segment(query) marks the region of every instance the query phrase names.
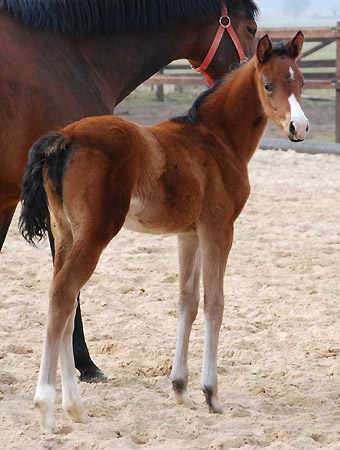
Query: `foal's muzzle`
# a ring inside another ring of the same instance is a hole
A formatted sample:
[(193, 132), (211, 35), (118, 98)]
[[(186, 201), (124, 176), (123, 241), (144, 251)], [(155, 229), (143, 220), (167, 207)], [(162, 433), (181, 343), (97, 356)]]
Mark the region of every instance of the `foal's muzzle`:
[(290, 124), (289, 129), (289, 133), (288, 138), (293, 142), (300, 142), (304, 140), (307, 135), (309, 131), (309, 123), (308, 120), (306, 126), (302, 127), (300, 126), (298, 130), (293, 121), (291, 121)]

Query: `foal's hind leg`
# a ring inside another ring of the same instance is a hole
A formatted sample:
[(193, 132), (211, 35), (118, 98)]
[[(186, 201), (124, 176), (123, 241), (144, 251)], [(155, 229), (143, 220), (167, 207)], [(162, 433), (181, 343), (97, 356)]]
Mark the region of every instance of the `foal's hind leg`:
[(60, 352), (62, 376), (62, 381), (66, 391), (63, 395), (63, 403), (74, 421), (84, 422), (88, 420), (82, 405), (75, 377), (75, 367), (72, 355), (72, 336), (74, 315), (76, 306), (76, 298), (79, 291), (92, 274), (95, 268), (102, 250), (105, 246), (99, 246), (93, 236), (89, 236), (89, 242), (79, 241), (74, 245), (65, 262), (59, 270), (58, 248), (55, 261), (56, 267), (55, 274), (50, 287), (50, 299), (46, 332), (42, 360), (34, 403), (39, 419), (42, 430), (47, 432), (56, 431), (54, 416), (55, 383), (58, 357)]
[(219, 230), (216, 226), (212, 227), (213, 231), (209, 230), (199, 230), (200, 244), (202, 251), (203, 273), (204, 297), (204, 305), (205, 327), (202, 378), (201, 382), (203, 390), (210, 412), (223, 414), (223, 408), (218, 396), (217, 365), (218, 338), (223, 316), (224, 305), (223, 286), (223, 282), (227, 259), (232, 244), (233, 230), (232, 224), (224, 230), (222, 223)]
[(70, 316), (67, 321), (61, 343), (59, 360), (61, 372), (62, 390), (63, 399), (62, 400), (63, 409), (67, 412), (74, 422), (87, 423), (89, 422), (89, 418), (84, 411), (78, 387), (78, 384), (75, 371), (75, 367), (73, 355), (72, 340), (72, 335), (74, 327), (74, 321), (75, 311)]
[[(62, 268), (68, 255), (72, 249), (73, 239), (70, 225), (64, 215), (60, 213), (60, 216), (53, 218), (56, 242), (56, 255), (55, 253), (54, 240), (51, 247), (54, 264), (54, 273), (50, 291), (50, 298), (49, 309), (44, 342), (43, 353), (38, 383), (34, 400), (35, 407), (42, 430), (46, 432), (56, 432), (54, 416), (55, 382), (60, 344), (60, 340), (64, 332), (66, 319), (58, 316), (59, 312), (53, 306), (53, 299), (52, 288), (55, 280)], [(72, 306), (70, 313), (72, 315)]]
[[(73, 356), (75, 361), (75, 365), (80, 374), (80, 380), (89, 382), (92, 381), (104, 379), (104, 374), (94, 363), (91, 358), (86, 344), (80, 308), (80, 293), (78, 293), (77, 300), (77, 305), (74, 323), (74, 327), (72, 343), (73, 347)], [(53, 262), (55, 258), (55, 250), (54, 239), (50, 227), (48, 229), (48, 234), (52, 256)]]
[[(77, 294), (92, 274), (103, 250), (109, 242), (120, 230), (124, 222), (129, 206), (129, 192), (126, 193), (115, 202), (114, 192), (108, 199), (108, 204), (119, 205), (110, 209), (100, 196), (103, 190), (99, 189), (100, 193), (92, 189), (92, 201), (83, 208), (75, 208), (72, 213), (75, 218), (73, 228), (71, 233), (65, 216), (61, 211), (60, 205), (52, 205), (53, 194), (47, 192), (50, 203), (50, 208), (60, 214), (60, 218), (51, 217), (51, 221), (57, 226), (53, 230), (56, 245), (55, 270), (50, 289), (50, 299), (46, 333), (43, 354), (35, 400), (35, 405), (39, 418), (41, 426), (44, 431), (55, 431), (54, 410), (55, 382), (58, 356), (60, 350), (62, 381), (65, 391), (63, 395), (63, 404), (73, 420), (79, 422), (84, 422), (88, 420), (83, 408), (74, 373), (75, 368), (74, 359), (70, 357), (72, 353), (72, 346), (71, 335)], [(91, 210), (91, 206), (95, 208), (95, 212)]]
[(196, 317), (198, 308), (199, 298), (200, 260), (200, 254), (198, 248), (198, 237), (194, 234), (188, 235), (180, 235), (178, 238), (180, 277), (180, 294), (178, 308), (179, 323), (175, 359), (171, 375), (172, 382), (177, 402), (191, 408), (195, 408), (187, 391), (188, 375), (187, 359), (189, 340), (192, 324)]

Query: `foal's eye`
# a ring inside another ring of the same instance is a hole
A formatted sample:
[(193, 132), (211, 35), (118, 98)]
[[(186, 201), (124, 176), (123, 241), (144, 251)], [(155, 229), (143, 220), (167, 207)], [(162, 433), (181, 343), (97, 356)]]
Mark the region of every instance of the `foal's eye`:
[(301, 85), (303, 88), (305, 85), (305, 81), (303, 81)]
[(273, 88), (268, 84), (264, 84), (264, 88), (266, 92), (271, 93), (269, 92), (273, 92)]
[(246, 28), (249, 34), (253, 36), (255, 36), (256, 32), (257, 32), (257, 28), (256, 27), (248, 26)]

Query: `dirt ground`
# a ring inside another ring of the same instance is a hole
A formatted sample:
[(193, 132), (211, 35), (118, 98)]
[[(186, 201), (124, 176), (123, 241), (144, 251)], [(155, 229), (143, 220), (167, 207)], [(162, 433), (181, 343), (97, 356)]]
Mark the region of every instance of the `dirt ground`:
[[(339, 326), (340, 196), (339, 157), (332, 155), (307, 155), (288, 152), (258, 150), (249, 166), (252, 194), (236, 225), (234, 242), (225, 279), (226, 304), (220, 339), (218, 365), (220, 394), (225, 410), (224, 416), (209, 414), (199, 385), (203, 344), (203, 312), (201, 307), (192, 331), (189, 360), (189, 387), (196, 409), (192, 411), (176, 404), (169, 377), (173, 360), (177, 327), (176, 308), (178, 285), (176, 238), (172, 236), (150, 236), (123, 230), (105, 250), (93, 276), (82, 291), (82, 308), (87, 341), (93, 358), (107, 376), (107, 382), (95, 384), (79, 383), (84, 403), (91, 420), (89, 425), (73, 424), (61, 409), (60, 377), (57, 381), (56, 415), (59, 434), (41, 435), (33, 407), (33, 397), (39, 369), (46, 312), (48, 287), (52, 271), (48, 246), (44, 243), (35, 249), (24, 242), (17, 230), (17, 213), (1, 255), (0, 388), (0, 449), (107, 450), (118, 449), (187, 450), (258, 449), (289, 450), (340, 449), (340, 361)], [(185, 105), (169, 100), (164, 104), (139, 105), (131, 99), (118, 106), (116, 113), (141, 123), (154, 123), (185, 111)], [(306, 105), (305, 111), (316, 131), (329, 134), (331, 125), (329, 106), (317, 103), (315, 107)], [(315, 120), (322, 117), (325, 123), (320, 124)]]

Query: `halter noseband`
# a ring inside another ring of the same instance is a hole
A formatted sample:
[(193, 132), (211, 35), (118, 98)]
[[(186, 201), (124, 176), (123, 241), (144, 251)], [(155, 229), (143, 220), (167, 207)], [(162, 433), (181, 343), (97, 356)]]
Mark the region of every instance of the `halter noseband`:
[(225, 31), (227, 31), (236, 49), (241, 63), (247, 60), (241, 44), (232, 25), (231, 20), (228, 14), (228, 8), (224, 0), (222, 3), (222, 9), (221, 16), (219, 20), (219, 27), (216, 34), (213, 42), (207, 54), (200, 67), (196, 68), (192, 67), (193, 70), (202, 74), (210, 87), (214, 85), (214, 81), (206, 72), (206, 70), (210, 64), (218, 48), (222, 38)]

